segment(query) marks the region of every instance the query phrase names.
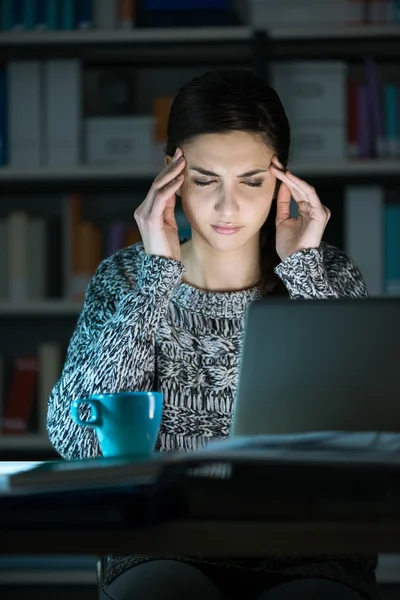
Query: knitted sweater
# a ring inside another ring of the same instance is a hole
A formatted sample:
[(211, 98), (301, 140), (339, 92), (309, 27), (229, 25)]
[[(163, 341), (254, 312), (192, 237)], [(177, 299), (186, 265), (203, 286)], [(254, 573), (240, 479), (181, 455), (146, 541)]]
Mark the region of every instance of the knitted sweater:
[[(71, 419), (70, 408), (73, 399), (94, 394), (130, 390), (160, 389), (165, 397), (158, 446), (160, 450), (191, 450), (204, 446), (209, 440), (228, 436), (236, 387), (245, 311), (249, 304), (261, 295), (258, 287), (236, 292), (207, 292), (181, 282), (185, 271), (183, 263), (145, 253), (142, 242), (116, 252), (100, 264), (87, 289), (83, 308), (70, 342), (63, 371), (49, 398), (47, 427), (50, 440), (57, 451), (65, 458), (93, 457), (101, 454), (94, 429), (77, 426)], [(359, 270), (342, 251), (323, 243), (319, 248), (300, 251), (286, 258), (275, 269), (293, 299), (301, 298), (316, 299), (368, 296)], [(222, 569), (250, 569), (276, 575), (300, 577), (308, 576), (329, 578), (349, 585), (372, 600), (377, 597), (375, 578), (376, 556), (342, 557), (324, 555), (308, 559), (297, 557), (274, 557), (244, 561), (180, 558), (188, 562), (206, 563)], [(106, 581), (110, 582), (127, 568), (152, 558), (132, 556), (114, 558), (108, 570)]]

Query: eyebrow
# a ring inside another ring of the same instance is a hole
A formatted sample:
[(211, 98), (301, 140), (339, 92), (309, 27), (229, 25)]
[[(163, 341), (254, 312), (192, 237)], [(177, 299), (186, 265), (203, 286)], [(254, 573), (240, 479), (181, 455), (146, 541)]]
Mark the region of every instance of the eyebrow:
[[(221, 177), (218, 174), (200, 167), (197, 167), (193, 166), (195, 167), (190, 167), (189, 170), (193, 170), (199, 172), (199, 173), (207, 176), (216, 177)], [(256, 169), (241, 174), (236, 177), (241, 178), (251, 177), (260, 173), (264, 173), (268, 170), (266, 169)]]

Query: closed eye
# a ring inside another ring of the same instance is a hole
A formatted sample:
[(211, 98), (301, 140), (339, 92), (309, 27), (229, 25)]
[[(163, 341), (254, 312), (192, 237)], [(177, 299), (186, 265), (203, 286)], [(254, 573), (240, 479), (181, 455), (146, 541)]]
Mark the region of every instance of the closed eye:
[(195, 185), (201, 186), (202, 187), (210, 185), (214, 182), (212, 181), (208, 181), (208, 182), (196, 180), (194, 180)]
[(259, 181), (255, 182), (242, 182), (251, 187), (261, 187), (262, 185), (262, 181)]
[[(201, 187), (208, 186), (215, 182), (213, 181), (209, 181), (207, 182), (198, 180), (194, 180), (195, 185), (197, 185)], [(261, 187), (262, 185), (262, 181), (253, 182), (247, 181), (249, 182), (240, 182), (250, 187)]]

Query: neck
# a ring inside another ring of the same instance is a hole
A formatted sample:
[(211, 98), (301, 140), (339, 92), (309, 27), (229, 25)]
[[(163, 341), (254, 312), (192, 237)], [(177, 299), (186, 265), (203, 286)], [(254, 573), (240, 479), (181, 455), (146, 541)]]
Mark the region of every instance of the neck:
[(257, 235), (244, 246), (234, 251), (219, 251), (212, 248), (194, 232), (191, 240), (182, 245), (182, 261), (186, 269), (185, 282), (200, 289), (218, 292), (243, 290), (257, 285), (260, 279), (259, 260), (259, 240)]

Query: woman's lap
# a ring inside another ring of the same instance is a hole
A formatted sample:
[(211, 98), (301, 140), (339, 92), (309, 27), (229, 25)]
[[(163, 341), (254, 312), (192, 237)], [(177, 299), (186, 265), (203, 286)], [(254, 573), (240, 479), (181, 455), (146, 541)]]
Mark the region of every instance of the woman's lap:
[(120, 575), (110, 585), (104, 586), (99, 600), (162, 600), (307, 600), (364, 600), (364, 597), (345, 585), (328, 579), (283, 579), (267, 580), (265, 574), (237, 571), (217, 573), (182, 562), (175, 560), (164, 559), (150, 561), (133, 567)]
[(133, 567), (121, 574), (109, 586), (104, 586), (99, 600), (148, 600), (178, 600), (187, 598), (191, 600), (225, 600), (218, 589), (210, 579), (197, 568), (179, 561), (165, 559), (146, 562)]

